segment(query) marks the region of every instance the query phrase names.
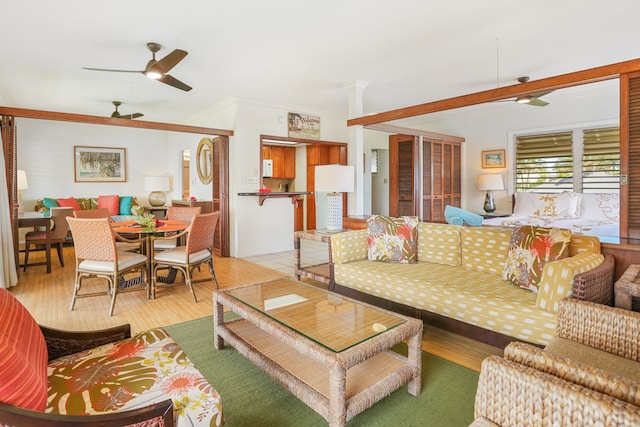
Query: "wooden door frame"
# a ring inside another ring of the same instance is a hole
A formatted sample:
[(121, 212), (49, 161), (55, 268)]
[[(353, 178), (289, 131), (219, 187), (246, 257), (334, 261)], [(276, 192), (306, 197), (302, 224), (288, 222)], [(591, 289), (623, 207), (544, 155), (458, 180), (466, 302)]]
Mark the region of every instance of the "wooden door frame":
[[(10, 198), (12, 230), (14, 235), (14, 251), (17, 259), (19, 253), (18, 238), (17, 180), (16, 176), (18, 139), (15, 132), (16, 118), (25, 118), (113, 126), (199, 134), (214, 137), (219, 136), (222, 142), (220, 175), (221, 195), (220, 206), (221, 214), (220, 218), (221, 226), (221, 256), (230, 256), (229, 227), (228, 175), (229, 169), (229, 137), (234, 135), (233, 130), (228, 130), (204, 127), (116, 118), (57, 112), (7, 107), (0, 106), (0, 116), (6, 120), (10, 120), (14, 128), (12, 133), (13, 137), (6, 141), (2, 140), (4, 152), (11, 154), (12, 158), (5, 158), (8, 193)], [(213, 185), (212, 187), (212, 201), (213, 199)]]

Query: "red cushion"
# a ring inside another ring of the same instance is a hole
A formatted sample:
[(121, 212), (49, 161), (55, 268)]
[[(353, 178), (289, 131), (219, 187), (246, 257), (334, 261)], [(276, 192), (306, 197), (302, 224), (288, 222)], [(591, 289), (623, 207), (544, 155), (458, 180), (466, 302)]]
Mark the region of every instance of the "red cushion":
[(57, 201), (59, 205), (59, 207), (69, 207), (74, 209), (75, 210), (81, 210), (80, 206), (74, 197), (70, 197), (68, 198), (58, 198)]
[(25, 307), (6, 289), (0, 287), (0, 315), (2, 319), (0, 323), (0, 401), (15, 406), (38, 411), (44, 411), (46, 407), (48, 382), (47, 372), (48, 358), (45, 340), (40, 328)]
[(98, 208), (108, 208), (110, 215), (119, 215), (120, 207), (119, 195), (102, 195), (98, 197)]

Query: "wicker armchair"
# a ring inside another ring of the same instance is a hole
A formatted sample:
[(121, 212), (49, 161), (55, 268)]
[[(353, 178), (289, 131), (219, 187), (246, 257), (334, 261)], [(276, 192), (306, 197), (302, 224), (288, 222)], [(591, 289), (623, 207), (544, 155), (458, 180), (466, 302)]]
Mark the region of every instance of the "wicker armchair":
[(483, 361), (476, 397), (474, 426), (492, 425), (509, 426), (552, 425), (640, 425), (640, 313), (572, 299), (565, 299), (560, 304), (556, 337), (544, 350), (526, 343), (515, 342), (505, 347), (504, 358), (493, 356)]

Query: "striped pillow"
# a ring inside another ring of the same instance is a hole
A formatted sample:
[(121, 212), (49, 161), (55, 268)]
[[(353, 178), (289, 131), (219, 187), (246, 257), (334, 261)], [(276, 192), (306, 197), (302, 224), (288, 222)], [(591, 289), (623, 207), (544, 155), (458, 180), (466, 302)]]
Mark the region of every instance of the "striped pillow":
[(44, 411), (46, 407), (48, 382), (47, 371), (48, 358), (45, 340), (40, 328), (27, 310), (8, 290), (0, 288), (0, 312), (2, 316), (2, 322), (0, 322), (0, 402), (27, 409), (38, 411)]

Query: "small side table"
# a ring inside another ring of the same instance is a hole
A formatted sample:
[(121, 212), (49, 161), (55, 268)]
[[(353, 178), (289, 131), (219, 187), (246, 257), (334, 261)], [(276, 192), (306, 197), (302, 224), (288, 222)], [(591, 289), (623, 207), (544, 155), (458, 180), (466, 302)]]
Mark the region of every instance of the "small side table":
[[(313, 230), (309, 230), (305, 231), (298, 231), (294, 233), (295, 264), (294, 268), (295, 276), (298, 280), (302, 277), (308, 278), (322, 283), (329, 284), (330, 282), (331, 242), (330, 243), (331, 234)], [(328, 262), (324, 263), (306, 266), (301, 266), (301, 257), (300, 240), (302, 239), (312, 240), (327, 243), (328, 255)]]
[(478, 213), (478, 215), (480, 215), (485, 219), (495, 218), (506, 217), (510, 216), (512, 214), (504, 213), (499, 213), (493, 212), (495, 213), (488, 213), (484, 212), (482, 213)]
[(630, 264), (624, 274), (616, 281), (614, 286), (615, 300), (615, 306), (620, 308), (640, 312), (640, 277), (638, 277), (640, 272), (640, 264)]

